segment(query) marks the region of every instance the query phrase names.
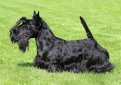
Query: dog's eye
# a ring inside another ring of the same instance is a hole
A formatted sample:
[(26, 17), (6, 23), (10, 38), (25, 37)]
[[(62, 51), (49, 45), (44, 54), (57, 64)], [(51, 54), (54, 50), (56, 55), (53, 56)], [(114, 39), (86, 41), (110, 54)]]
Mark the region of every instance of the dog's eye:
[(17, 22), (15, 26), (19, 26), (23, 24), (23, 22)]
[(24, 21), (20, 21), (16, 23), (16, 26), (22, 26), (20, 25), (27, 23)]
[(23, 24), (23, 22), (21, 22), (17, 25), (19, 26)]

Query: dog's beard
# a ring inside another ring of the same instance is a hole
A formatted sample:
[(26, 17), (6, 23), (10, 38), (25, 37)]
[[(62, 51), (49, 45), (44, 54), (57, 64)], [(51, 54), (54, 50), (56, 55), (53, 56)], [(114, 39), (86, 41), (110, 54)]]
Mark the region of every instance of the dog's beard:
[(27, 47), (28, 49), (29, 47), (29, 37), (25, 37), (23, 38), (22, 38), (17, 42), (19, 46), (19, 48), (21, 52), (25, 52)]

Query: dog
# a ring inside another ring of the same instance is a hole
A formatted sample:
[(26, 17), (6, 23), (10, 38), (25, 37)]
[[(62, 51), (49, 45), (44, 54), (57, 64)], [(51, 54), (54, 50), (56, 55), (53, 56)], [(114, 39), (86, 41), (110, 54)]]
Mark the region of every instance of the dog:
[(25, 17), (21, 17), (16, 23), (14, 27), (10, 29), (10, 37), (12, 42), (14, 43), (18, 43), (19, 47), (19, 49), (23, 52), (25, 52), (27, 47), (29, 46), (29, 39), (34, 38), (35, 38), (37, 49), (37, 55), (36, 55), (33, 63), (35, 67), (43, 69), (45, 69), (50, 72), (56, 72), (69, 71), (78, 73), (79, 72), (93, 72), (100, 73), (107, 72), (111, 71), (114, 67), (114, 64), (110, 63), (109, 58), (109, 54), (107, 50), (99, 45), (99, 44), (93, 36), (86, 23), (84, 19), (80, 16), (80, 19), (83, 26), (86, 32), (87, 36), (87, 38), (85, 39), (75, 40), (71, 40), (69, 41), (56, 37), (53, 33), (50, 28), (44, 20), (40, 17), (39, 12), (34, 11), (33, 13), (33, 17), (32, 19), (28, 19)]

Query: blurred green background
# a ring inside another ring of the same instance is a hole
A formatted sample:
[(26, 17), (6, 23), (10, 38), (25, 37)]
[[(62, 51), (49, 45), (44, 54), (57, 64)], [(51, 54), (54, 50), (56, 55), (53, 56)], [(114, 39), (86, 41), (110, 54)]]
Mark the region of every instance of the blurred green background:
[[(121, 31), (121, 0), (0, 0), (0, 85), (121, 85)], [(34, 58), (36, 54), (36, 48), (34, 39), (30, 39), (30, 46), (29, 51), (23, 54), (20, 52), (17, 45), (13, 45), (10, 41), (9, 34), (9, 30), (14, 26), (16, 22), (20, 17), (25, 16), (28, 18), (32, 18), (32, 14), (34, 10), (39, 11), (40, 11), (40, 15), (48, 24), (56, 36), (64, 39), (71, 40), (82, 39), (86, 38), (86, 34), (84, 30), (84, 29), (80, 23), (79, 16), (83, 16), (84, 17), (92, 32), (94, 36), (100, 44), (108, 50), (110, 54), (110, 61), (115, 64), (115, 68), (110, 72), (105, 73), (101, 74), (89, 73), (74, 73), (70, 72), (56, 73), (49, 73), (45, 70), (38, 69), (33, 67), (32, 64)]]

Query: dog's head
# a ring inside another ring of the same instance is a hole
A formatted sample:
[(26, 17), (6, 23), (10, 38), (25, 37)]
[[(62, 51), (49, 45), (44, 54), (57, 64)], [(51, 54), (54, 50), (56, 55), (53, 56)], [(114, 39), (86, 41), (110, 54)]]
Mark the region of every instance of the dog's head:
[(14, 27), (11, 29), (10, 30), (10, 36), (12, 43), (16, 43), (17, 42), (19, 46), (19, 49), (23, 52), (25, 52), (27, 47), (28, 47), (29, 43), (29, 39), (31, 38), (35, 38), (37, 35), (40, 29), (41, 25), (40, 20), (41, 22), (41, 19), (39, 15), (39, 11), (36, 15), (36, 13), (34, 10), (33, 17), (32, 19), (28, 19), (25, 17), (20, 18), (16, 23)]

